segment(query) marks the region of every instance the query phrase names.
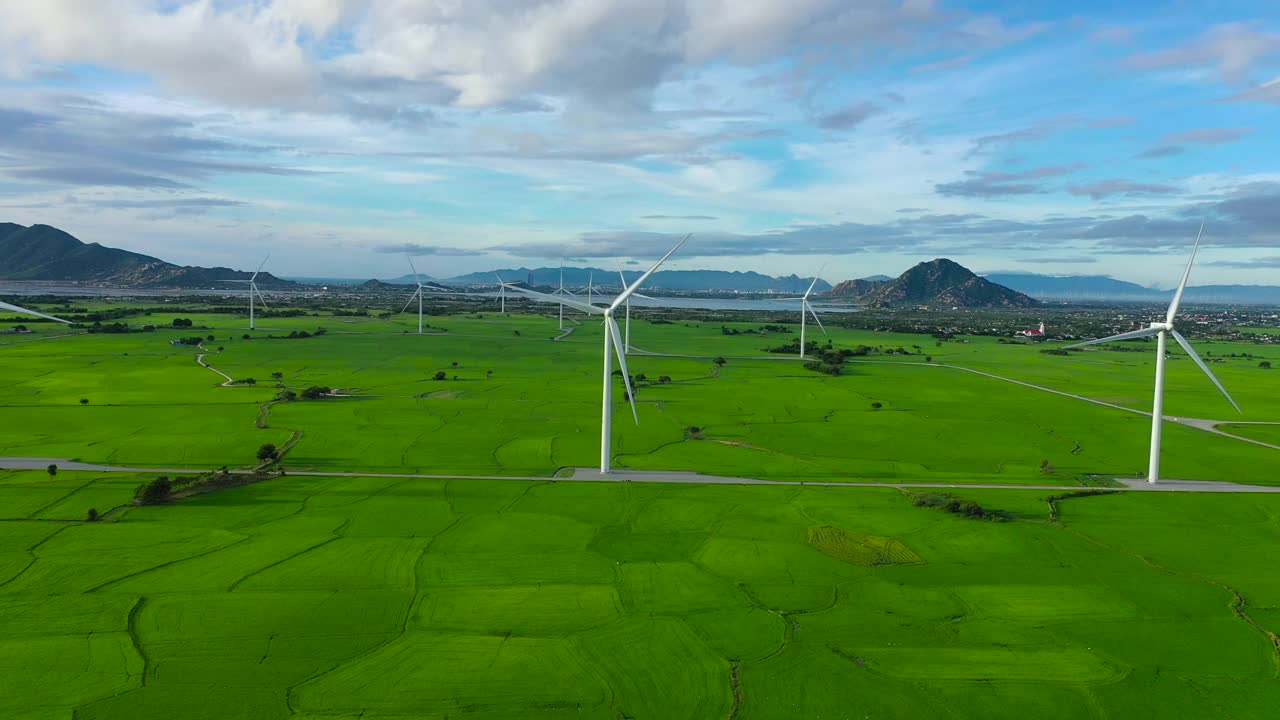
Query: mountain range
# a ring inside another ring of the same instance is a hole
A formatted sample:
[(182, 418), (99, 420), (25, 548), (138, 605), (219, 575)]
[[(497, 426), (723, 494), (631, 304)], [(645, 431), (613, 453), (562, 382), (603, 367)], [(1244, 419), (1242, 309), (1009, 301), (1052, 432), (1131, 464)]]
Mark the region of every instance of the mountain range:
[[(86, 244), (66, 232), (50, 226), (38, 224), (27, 227), (11, 223), (0, 223), (0, 279), (91, 282), (115, 285), (142, 287), (209, 287), (237, 280), (248, 280), (252, 273), (218, 267), (178, 266), (153, 257), (94, 243)], [(285, 287), (295, 285), (264, 272), (259, 274), (257, 284), (266, 287)]]
[[(657, 290), (713, 290), (749, 292), (803, 293), (814, 278), (794, 275), (775, 277), (750, 271), (692, 270), (657, 271), (646, 283), (646, 287)], [(445, 281), (456, 284), (495, 284), (495, 275), (506, 282), (524, 282), (534, 286), (558, 286), (562, 269), (558, 267), (521, 268), (472, 273), (452, 278)], [(618, 271), (591, 267), (567, 267), (563, 268), (565, 286), (582, 287), (591, 282), (596, 285), (615, 288), (619, 286)], [(624, 270), (623, 275), (629, 284), (641, 276), (643, 271)], [(815, 292), (828, 291), (832, 286), (820, 278), (814, 288)], [(412, 281), (410, 276), (389, 282)]]
[[(1056, 276), (1027, 273), (994, 273), (984, 276), (989, 280), (1040, 299), (1075, 301), (1109, 301), (1168, 302), (1172, 296), (1172, 290), (1158, 290), (1104, 276)], [(1185, 300), (1192, 303), (1225, 304), (1280, 304), (1280, 287), (1255, 285), (1206, 285), (1188, 287), (1185, 293)]]
[(968, 269), (949, 259), (941, 258), (917, 264), (893, 280), (870, 280), (866, 279), (847, 281), (836, 286), (827, 296), (858, 300), (874, 307), (926, 306), (931, 307), (1033, 307), (1039, 305), (1038, 301), (1024, 294), (976, 275)]

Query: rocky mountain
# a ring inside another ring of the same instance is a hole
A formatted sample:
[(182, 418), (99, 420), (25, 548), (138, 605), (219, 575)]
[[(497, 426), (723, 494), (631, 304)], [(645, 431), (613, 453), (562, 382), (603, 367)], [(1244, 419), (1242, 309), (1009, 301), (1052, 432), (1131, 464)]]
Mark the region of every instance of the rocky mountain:
[[(813, 278), (793, 275), (777, 277), (751, 272), (708, 270), (672, 270), (656, 272), (645, 285), (652, 290), (712, 290), (746, 292), (804, 293)], [(495, 274), (507, 282), (525, 282), (535, 286), (558, 286), (561, 267), (542, 267), (534, 269), (519, 268), (473, 273), (449, 279), (449, 283), (491, 285), (496, 282)], [(617, 270), (588, 267), (564, 267), (565, 286), (583, 287), (592, 281), (595, 285), (616, 288), (620, 284)], [(643, 273), (637, 270), (623, 270), (627, 282), (632, 282)], [(815, 286), (815, 292), (822, 292), (830, 289), (832, 285), (820, 279)]]
[(879, 276), (875, 279), (869, 278), (847, 280), (839, 283), (826, 293), (825, 297), (858, 300), (882, 286), (891, 279), (884, 276)]
[[(94, 243), (85, 243), (65, 232), (51, 226), (38, 224), (27, 227), (11, 223), (0, 223), (0, 279), (15, 280), (71, 281), (142, 287), (173, 287), (188, 288), (221, 286), (232, 280), (247, 280), (253, 273), (218, 267), (178, 266), (153, 257)], [(288, 287), (296, 284), (263, 272), (258, 276), (257, 283), (264, 287)]]
[(895, 279), (881, 285), (861, 298), (870, 305), (881, 307), (910, 306), (950, 307), (1033, 307), (1041, 304), (1037, 300), (976, 275), (966, 268), (948, 259), (943, 258), (917, 264)]

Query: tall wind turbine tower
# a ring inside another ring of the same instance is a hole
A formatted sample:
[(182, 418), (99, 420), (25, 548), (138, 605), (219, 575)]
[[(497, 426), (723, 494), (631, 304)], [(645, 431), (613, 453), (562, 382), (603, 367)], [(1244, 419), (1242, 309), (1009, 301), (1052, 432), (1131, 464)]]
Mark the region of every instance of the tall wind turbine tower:
[(1163, 322), (1153, 322), (1147, 328), (1066, 346), (1069, 349), (1122, 340), (1156, 337), (1157, 345), (1151, 436), (1147, 481), (1154, 484), (1159, 480), (1163, 414), (1163, 399), (1168, 337), (1172, 337), (1208, 377), (1237, 411), (1241, 412), (1238, 405), (1185, 338), (1173, 326), (1186, 287), (1203, 231), (1202, 223), (1185, 270)]
[(612, 394), (613, 390), (612, 369), (612, 360), (616, 356), (620, 368), (634, 420), (638, 426), (638, 415), (620, 330), (614, 316), (616, 312), (660, 266), (691, 237), (687, 235), (633, 283), (625, 287), (609, 306), (602, 308), (560, 295), (541, 293), (516, 286), (508, 286), (512, 289), (545, 301), (558, 303), (587, 313), (604, 316), (604, 335), (600, 473), (607, 474), (611, 469)]

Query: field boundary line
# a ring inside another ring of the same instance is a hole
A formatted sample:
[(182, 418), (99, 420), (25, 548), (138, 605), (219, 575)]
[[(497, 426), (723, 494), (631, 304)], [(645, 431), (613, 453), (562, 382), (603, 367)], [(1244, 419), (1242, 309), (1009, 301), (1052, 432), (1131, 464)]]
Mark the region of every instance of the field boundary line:
[(84, 594), (94, 593), (106, 587), (144, 574), (183, 562), (207, 556), (249, 540), (251, 536), (245, 535), (234, 541), (202, 552), (168, 561), (123, 575), (103, 582), (83, 591)]

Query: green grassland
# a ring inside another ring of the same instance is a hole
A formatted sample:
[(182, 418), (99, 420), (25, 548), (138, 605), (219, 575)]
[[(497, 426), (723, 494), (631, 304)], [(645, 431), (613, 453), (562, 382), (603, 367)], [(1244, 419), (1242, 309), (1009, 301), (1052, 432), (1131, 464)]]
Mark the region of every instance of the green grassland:
[[(223, 314), (189, 314), (193, 329), (163, 329), (175, 316), (154, 313), (144, 319), (163, 328), (153, 333), (62, 336), (64, 329), (32, 324), (37, 335), (0, 348), (0, 402), (15, 424), (0, 440), (2, 455), (61, 457), (131, 466), (205, 468), (250, 465), (257, 446), (299, 438), (286, 459), (288, 469), (476, 475), (549, 476), (561, 469), (597, 464), (601, 327), (586, 320), (561, 342), (546, 341), (559, 333), (552, 315), (477, 313), (428, 317), (432, 334), (415, 335), (416, 318), (266, 317), (247, 341), (244, 318)], [(969, 372), (975, 370), (1140, 410), (1149, 407), (1153, 353), (1098, 350), (1062, 357), (1039, 353), (1040, 346), (998, 344), (993, 337), (964, 337), (942, 343), (929, 336), (843, 329), (828, 322), (832, 347), (902, 347), (916, 354), (856, 357), (838, 378), (814, 373), (787, 356), (764, 352), (795, 337), (788, 333), (724, 335), (721, 322), (656, 324), (637, 318), (632, 342), (643, 351), (690, 357), (630, 356), (630, 370), (647, 377), (638, 386), (639, 427), (617, 406), (613, 452), (619, 468), (688, 470), (779, 479), (1074, 484), (1089, 476), (1138, 475), (1145, 467), (1149, 418)], [(1166, 410), (1170, 415), (1212, 419), (1280, 422), (1280, 376), (1257, 367), (1258, 359), (1280, 352), (1267, 345), (1199, 343), (1214, 358), (1251, 351), (1256, 357), (1213, 364), (1246, 411), (1239, 417), (1188, 360), (1170, 362)], [(1269, 469), (1276, 450), (1166, 422), (1165, 476), (1273, 484), (1280, 481)], [(295, 392), (312, 385), (331, 386), (352, 397), (274, 404), (273, 371)], [(256, 378), (256, 387), (220, 387), (225, 378), (196, 364), (197, 348), (169, 344), (176, 337), (208, 334), (206, 362), (233, 378)], [(1277, 432), (1270, 425), (1227, 429), (1266, 441)], [(294, 341), (279, 336), (323, 326), (328, 334)], [(754, 329), (758, 323), (725, 323), (732, 329)], [(722, 369), (708, 361), (717, 355), (728, 359)]]
[(1272, 550), (1280, 540), (1280, 496), (1130, 494), (1059, 501), (1060, 524), (1050, 523), (1043, 490), (971, 490), (964, 495), (1012, 515), (1008, 522), (975, 521), (913, 504), (893, 489), (307, 477), (291, 476), (153, 507), (124, 507), (97, 524), (73, 521), (90, 501), (105, 506), (124, 499), (110, 483), (83, 473), (13, 473), (0, 479), (6, 494), (0, 521), (8, 562), (0, 566), (0, 716), (43, 718), (327, 718), (388, 720), (461, 718), (1100, 717), (1263, 717), (1280, 699), (1274, 631), (1280, 630), (1280, 567)]

